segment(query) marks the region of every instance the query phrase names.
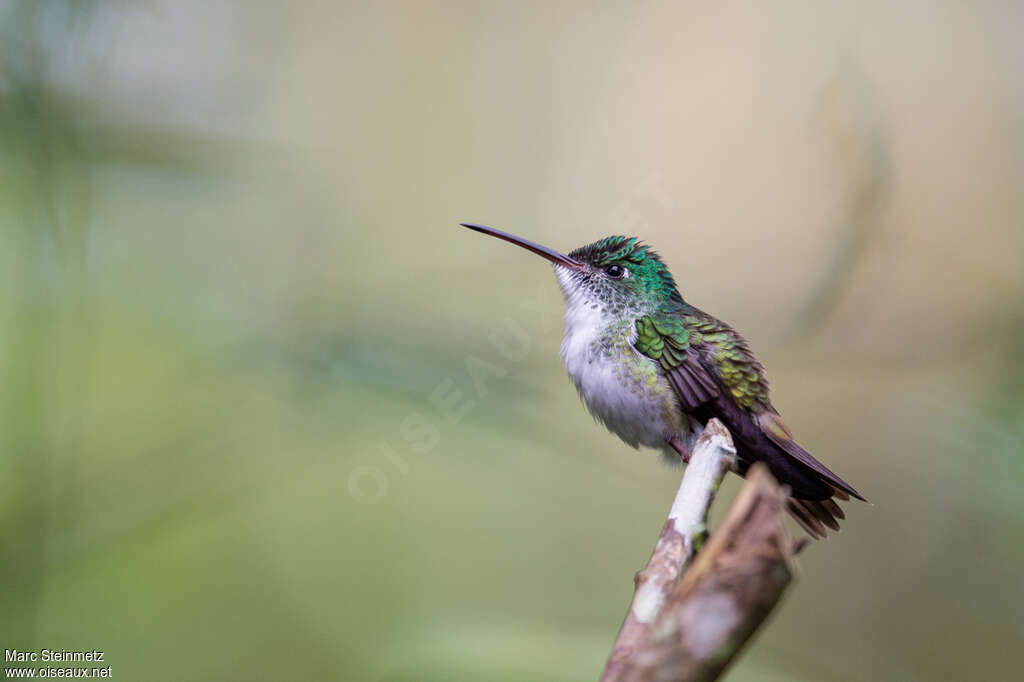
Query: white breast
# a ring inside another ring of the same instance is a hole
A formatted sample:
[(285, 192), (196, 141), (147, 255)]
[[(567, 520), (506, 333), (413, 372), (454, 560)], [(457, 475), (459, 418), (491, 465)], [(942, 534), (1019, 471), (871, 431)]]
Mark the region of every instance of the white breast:
[(578, 296), (566, 300), (565, 333), (561, 348), (561, 356), (570, 376), (588, 409), (594, 417), (633, 448), (642, 445), (664, 450), (667, 438), (679, 437), (686, 442), (691, 441), (689, 421), (682, 413), (667, 381), (657, 370), (655, 363), (635, 350), (632, 344), (636, 336), (635, 321), (630, 315), (623, 319), (608, 315), (600, 304), (595, 304)]

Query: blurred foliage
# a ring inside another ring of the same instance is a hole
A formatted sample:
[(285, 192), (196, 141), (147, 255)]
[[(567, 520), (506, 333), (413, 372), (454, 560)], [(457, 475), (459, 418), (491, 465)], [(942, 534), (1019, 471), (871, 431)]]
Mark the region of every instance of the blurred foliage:
[[(895, 11), (887, 4), (722, 8), (711, 14), (667, 4), (609, 6), (520, 4), (103, 2), (11, 0), (0, 5), (0, 630), (4, 648), (102, 649), (117, 679), (585, 680), (597, 677), (679, 477), (648, 453), (637, 455), (590, 422), (558, 365), (560, 300), (543, 264), (455, 228), (460, 220), (488, 221), (564, 249), (616, 232), (638, 233), (664, 254), (690, 300), (742, 328), (769, 367), (776, 403), (806, 445), (869, 496), (874, 506), (852, 506), (842, 534), (805, 552), (801, 580), (778, 615), (728, 677), (733, 680), (1014, 680), (1013, 647), (1023, 639), (1024, 377), (1018, 358), (1024, 285), (1024, 208), (1019, 199), (1023, 123), (1017, 7), (942, 4)], [(526, 332), (523, 353), (510, 353), (492, 340), (509, 326)]]

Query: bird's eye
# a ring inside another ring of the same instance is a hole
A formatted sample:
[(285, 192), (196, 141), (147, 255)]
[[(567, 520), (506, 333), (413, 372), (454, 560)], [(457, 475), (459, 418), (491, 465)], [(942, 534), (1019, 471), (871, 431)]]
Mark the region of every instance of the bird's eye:
[(626, 272), (625, 268), (620, 265), (616, 264), (611, 264), (604, 269), (605, 273), (610, 277), (614, 279), (619, 279), (625, 276)]

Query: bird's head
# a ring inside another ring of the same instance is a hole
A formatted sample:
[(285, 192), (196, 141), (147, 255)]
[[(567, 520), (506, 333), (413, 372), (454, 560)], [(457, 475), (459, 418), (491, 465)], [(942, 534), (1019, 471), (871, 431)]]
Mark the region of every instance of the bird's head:
[(599, 306), (611, 314), (654, 310), (682, 300), (671, 273), (656, 253), (635, 237), (611, 236), (564, 254), (493, 228), (472, 224), (462, 224), (468, 228), (505, 240), (540, 255), (553, 263), (557, 279), (568, 306), (583, 305)]

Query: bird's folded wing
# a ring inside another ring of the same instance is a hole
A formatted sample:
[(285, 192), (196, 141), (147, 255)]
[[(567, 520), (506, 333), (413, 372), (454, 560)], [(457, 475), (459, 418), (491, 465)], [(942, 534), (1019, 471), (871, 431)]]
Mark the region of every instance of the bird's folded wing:
[(690, 334), (682, 323), (667, 317), (662, 318), (647, 316), (637, 320), (637, 337), (634, 345), (639, 352), (659, 362), (675, 392), (684, 412), (691, 412), (720, 394), (719, 383), (708, 371), (695, 349), (690, 346)]
[(677, 396), (682, 410), (691, 415), (719, 418), (730, 430), (735, 440), (753, 452), (761, 452), (766, 458), (772, 455), (763, 448), (769, 442), (777, 449), (779, 456), (791, 458), (794, 462), (810, 471), (837, 492), (863, 499), (859, 493), (800, 446), (769, 402), (767, 382), (760, 364), (750, 351), (744, 339), (727, 325), (709, 316), (691, 317), (688, 325), (685, 316), (663, 314), (647, 316), (636, 321), (637, 336), (634, 344), (638, 351), (660, 363)]

